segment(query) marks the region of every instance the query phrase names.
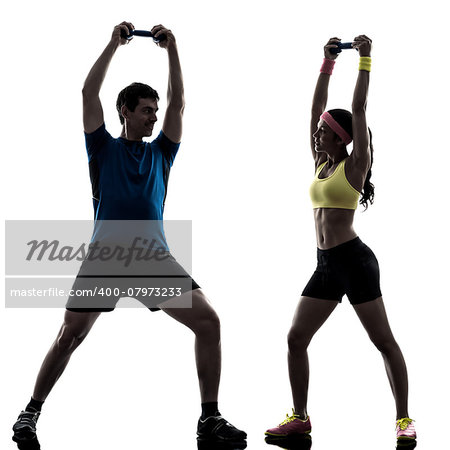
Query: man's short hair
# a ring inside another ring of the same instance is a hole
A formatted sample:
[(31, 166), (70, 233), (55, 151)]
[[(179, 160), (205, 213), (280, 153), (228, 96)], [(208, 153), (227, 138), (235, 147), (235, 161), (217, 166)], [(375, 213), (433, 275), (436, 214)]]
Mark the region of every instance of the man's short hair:
[(133, 112), (138, 104), (140, 98), (148, 98), (159, 101), (159, 97), (157, 91), (152, 88), (149, 85), (141, 83), (135, 82), (128, 86), (123, 89), (119, 94), (117, 99), (116, 106), (119, 116), (120, 121), (123, 126), (124, 122), (124, 118), (121, 113), (121, 109), (124, 104), (129, 110)]

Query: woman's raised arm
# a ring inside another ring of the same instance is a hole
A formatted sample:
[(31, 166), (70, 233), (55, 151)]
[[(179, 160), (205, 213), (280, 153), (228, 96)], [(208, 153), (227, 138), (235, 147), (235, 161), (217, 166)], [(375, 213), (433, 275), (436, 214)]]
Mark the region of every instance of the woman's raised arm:
[(337, 48), (337, 44), (341, 40), (335, 37), (330, 39), (324, 47), (324, 59), (317, 82), (313, 98), (311, 112), (310, 135), (310, 142), (312, 154), (316, 164), (316, 168), (320, 164), (325, 161), (326, 157), (325, 153), (317, 153), (315, 150), (315, 141), (313, 136), (317, 129), (317, 127), (320, 117), (325, 110), (328, 97), (328, 87), (335, 61), (339, 53), (334, 54), (329, 50), (332, 48)]
[(369, 83), (370, 67), (371, 61), (370, 57), (371, 53), (371, 45), (372, 41), (365, 35), (359, 35), (354, 40), (353, 47), (359, 51), (360, 59), (359, 72), (355, 88), (352, 106), (353, 150), (351, 155), (352, 165), (362, 171), (367, 173), (371, 164), (371, 158), (369, 142), (370, 142), (366, 118), (366, 111)]

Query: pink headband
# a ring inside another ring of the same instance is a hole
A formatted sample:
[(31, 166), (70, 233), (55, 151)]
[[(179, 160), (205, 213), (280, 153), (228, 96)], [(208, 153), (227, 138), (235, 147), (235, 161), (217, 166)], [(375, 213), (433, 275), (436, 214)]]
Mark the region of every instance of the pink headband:
[(351, 143), (352, 139), (348, 133), (341, 127), (331, 115), (330, 113), (326, 112), (325, 112), (319, 117), (324, 120), (331, 129), (344, 141), (345, 145), (347, 145)]

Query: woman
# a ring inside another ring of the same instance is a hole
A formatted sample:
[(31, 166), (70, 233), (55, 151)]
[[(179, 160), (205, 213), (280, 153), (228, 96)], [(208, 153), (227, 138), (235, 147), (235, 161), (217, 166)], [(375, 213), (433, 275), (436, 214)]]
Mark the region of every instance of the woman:
[[(392, 334), (386, 315), (380, 290), (378, 263), (373, 253), (358, 237), (353, 228), (354, 213), (359, 201), (364, 207), (373, 202), (374, 188), (370, 182), (373, 153), (371, 133), (367, 126), (365, 113), (369, 83), (371, 40), (362, 34), (354, 39), (353, 46), (360, 54), (359, 73), (355, 89), (351, 113), (344, 110), (332, 110), (324, 113), (327, 101), (328, 85), (337, 54), (333, 54), (331, 49), (337, 48), (338, 38), (330, 39), (324, 49), (325, 57), (314, 93), (311, 122), (311, 145), (316, 171), (310, 192), (313, 205), (318, 249), (318, 264), (315, 272), (304, 290), (296, 311), (288, 337), (289, 351), (288, 358), (290, 379), (294, 405), (293, 415), (287, 417), (279, 426), (265, 431), (268, 436), (286, 436), (311, 432), (311, 425), (307, 410), (307, 397), (309, 373), (307, 348), (313, 336), (346, 294), (372, 341), (382, 354), (397, 408), (397, 438), (416, 438), (415, 430), (407, 410), (408, 383), (406, 366), (401, 351)], [(349, 154), (346, 147), (353, 139), (353, 151)]]

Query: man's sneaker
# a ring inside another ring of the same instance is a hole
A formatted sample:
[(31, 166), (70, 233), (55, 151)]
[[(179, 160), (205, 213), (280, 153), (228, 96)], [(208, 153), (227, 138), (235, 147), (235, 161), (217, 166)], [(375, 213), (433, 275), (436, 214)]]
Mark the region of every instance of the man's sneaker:
[(33, 439), (36, 435), (36, 426), (40, 413), (39, 411), (22, 411), (19, 415), (17, 421), (13, 426), (14, 436), (17, 439), (22, 440), (26, 440)]
[(293, 414), (289, 417), (286, 413), (286, 419), (277, 426), (278, 427), (268, 429), (265, 434), (269, 436), (276, 436), (285, 437), (294, 435), (310, 433), (311, 431), (311, 424), (309, 415), (306, 420), (302, 420), (299, 416), (294, 413), (294, 410), (292, 410)]
[(198, 422), (197, 435), (202, 439), (206, 439), (224, 441), (238, 441), (246, 439), (247, 435), (245, 432), (238, 429), (224, 419), (221, 415), (213, 416), (208, 417), (204, 420), (200, 418)]
[(415, 428), (413, 424), (413, 420), (409, 418), (406, 417), (396, 421), (396, 427), (397, 439), (416, 439), (416, 433)]

